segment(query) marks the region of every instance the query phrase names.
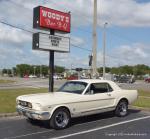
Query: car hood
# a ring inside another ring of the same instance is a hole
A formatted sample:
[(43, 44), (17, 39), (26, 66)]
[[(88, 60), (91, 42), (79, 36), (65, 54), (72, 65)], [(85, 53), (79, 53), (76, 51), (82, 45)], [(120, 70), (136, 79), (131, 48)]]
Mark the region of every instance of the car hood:
[(51, 105), (63, 103), (67, 103), (72, 102), (79, 99), (82, 96), (78, 94), (69, 93), (65, 92), (54, 92), (52, 93), (43, 93), (37, 94), (23, 95), (18, 97), (17, 100), (28, 101), (26, 102), (36, 103), (40, 103), (42, 105)]

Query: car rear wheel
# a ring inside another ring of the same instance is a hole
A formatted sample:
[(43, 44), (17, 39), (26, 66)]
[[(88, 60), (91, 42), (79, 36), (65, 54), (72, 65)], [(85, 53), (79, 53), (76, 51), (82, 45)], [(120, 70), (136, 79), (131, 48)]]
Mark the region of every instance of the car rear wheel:
[(127, 101), (123, 100), (119, 102), (116, 108), (115, 112), (116, 116), (121, 117), (123, 117), (127, 115), (128, 113), (128, 105)]
[(69, 125), (71, 117), (70, 118), (70, 114), (68, 110), (64, 108), (60, 108), (56, 110), (53, 114), (50, 120), (50, 127), (51, 127), (58, 130), (59, 129), (63, 129), (67, 127)]

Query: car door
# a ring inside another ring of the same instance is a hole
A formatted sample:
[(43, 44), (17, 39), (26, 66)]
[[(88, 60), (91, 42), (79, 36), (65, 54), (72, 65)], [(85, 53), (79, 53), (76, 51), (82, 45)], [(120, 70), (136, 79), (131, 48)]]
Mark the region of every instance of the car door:
[(85, 93), (81, 98), (83, 103), (82, 104), (82, 108), (80, 112), (85, 112), (83, 113), (94, 111), (92, 112), (99, 110), (108, 108), (113, 107), (115, 98), (114, 100), (113, 90), (111, 86), (107, 83), (95, 83), (91, 84)]

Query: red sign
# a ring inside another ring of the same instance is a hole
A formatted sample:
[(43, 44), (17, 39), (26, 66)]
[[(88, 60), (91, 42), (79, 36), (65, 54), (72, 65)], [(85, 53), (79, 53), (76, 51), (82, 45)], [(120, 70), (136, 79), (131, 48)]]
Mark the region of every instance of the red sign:
[(70, 13), (66, 13), (55, 10), (48, 8), (40, 6), (35, 8), (34, 9), (34, 20), (33, 27), (37, 28), (41, 28), (52, 29), (61, 31), (70, 33), (70, 25), (71, 20)]

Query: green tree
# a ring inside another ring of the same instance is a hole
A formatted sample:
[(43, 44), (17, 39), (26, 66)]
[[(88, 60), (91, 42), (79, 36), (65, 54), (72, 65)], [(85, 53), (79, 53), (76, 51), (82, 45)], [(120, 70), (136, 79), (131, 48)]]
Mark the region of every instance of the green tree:
[(131, 66), (126, 65), (124, 66), (119, 67), (120, 71), (120, 73), (125, 74), (133, 74), (133, 67)]
[[(101, 67), (97, 69), (98, 73), (102, 74), (103, 72), (103, 67)], [(109, 67), (105, 67), (105, 72), (107, 73), (111, 72), (111, 68)]]
[(29, 75), (30, 73), (31, 66), (27, 64), (21, 64), (16, 66), (17, 74), (21, 77), (23, 77), (25, 75)]
[(65, 70), (65, 68), (60, 66), (55, 66), (55, 73), (63, 73)]
[(112, 67), (111, 69), (111, 73), (114, 74), (120, 74), (120, 69), (116, 67)]
[(150, 69), (150, 67), (143, 64), (139, 65), (137, 65), (133, 67), (133, 71), (134, 75), (138, 76), (139, 75), (144, 75), (149, 73)]
[(2, 72), (2, 74), (7, 74), (7, 69), (3, 69)]

